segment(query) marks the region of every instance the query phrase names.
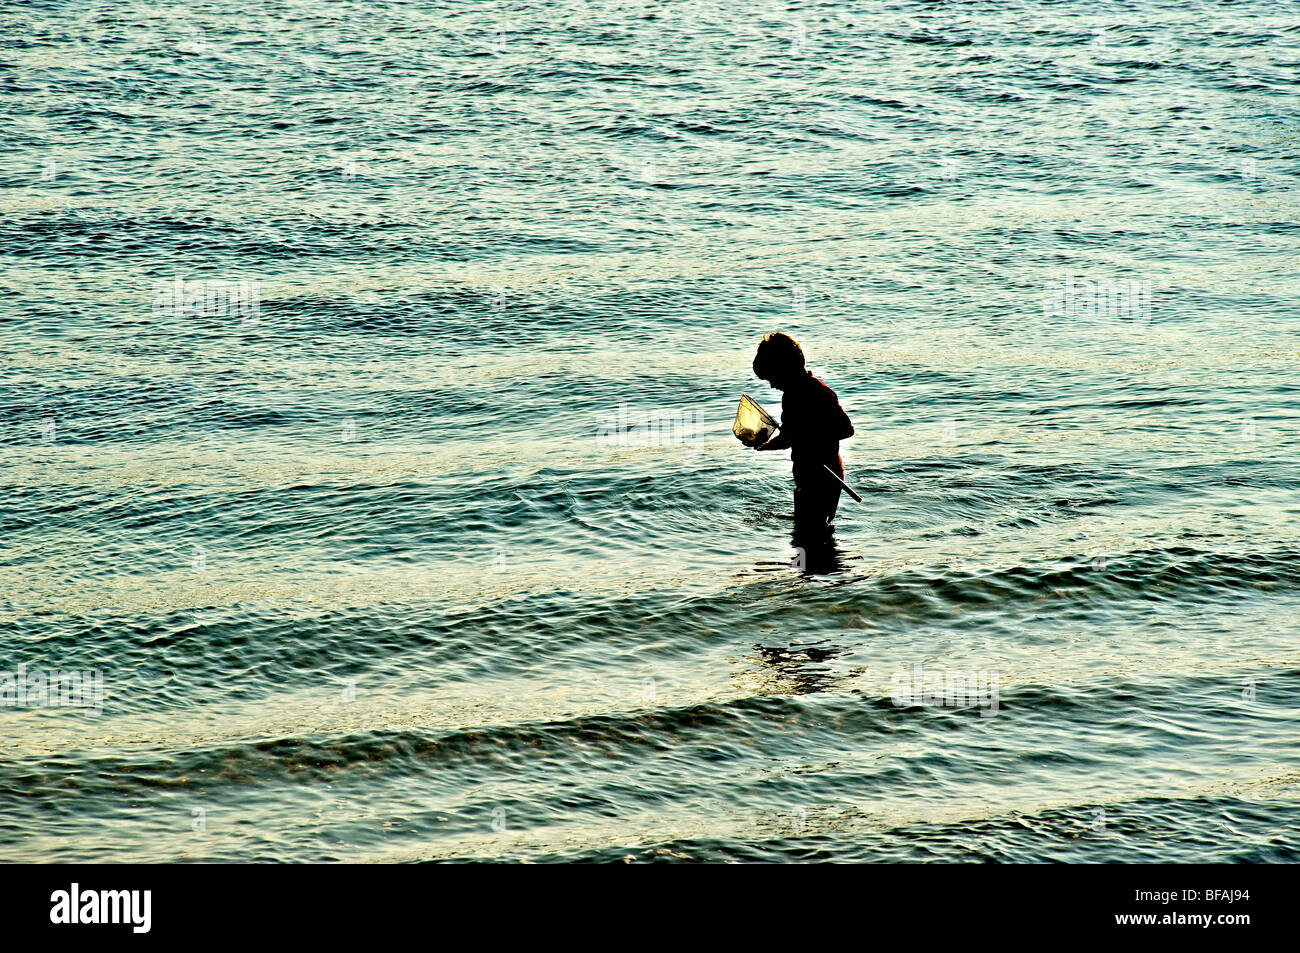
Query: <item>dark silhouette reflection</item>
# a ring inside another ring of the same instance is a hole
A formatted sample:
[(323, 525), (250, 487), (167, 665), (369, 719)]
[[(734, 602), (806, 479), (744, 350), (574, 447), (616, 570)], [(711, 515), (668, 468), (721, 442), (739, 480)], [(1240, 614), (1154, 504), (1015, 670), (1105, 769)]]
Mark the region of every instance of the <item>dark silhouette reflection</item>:
[(807, 575), (827, 575), (841, 572), (844, 568), (844, 558), (833, 536), (833, 527), (825, 527), (812, 531), (801, 531), (797, 524), (791, 540), (796, 552), (791, 566)]
[(760, 675), (767, 689), (782, 694), (804, 695), (832, 690), (844, 676), (836, 673), (831, 662), (842, 654), (844, 650), (832, 647), (808, 646), (772, 646), (754, 645), (762, 671)]

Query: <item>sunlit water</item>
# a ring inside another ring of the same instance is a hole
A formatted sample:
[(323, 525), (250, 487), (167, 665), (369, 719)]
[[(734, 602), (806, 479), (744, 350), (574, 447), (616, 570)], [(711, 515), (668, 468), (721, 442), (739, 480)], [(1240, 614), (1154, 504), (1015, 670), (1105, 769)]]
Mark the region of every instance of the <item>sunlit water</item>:
[[(0, 6), (2, 420), (0, 670), (99, 670), (103, 713), (47, 705), (0, 708), (0, 860), (812, 859), (1154, 861), (1300, 860), (1300, 544), (1297, 532), (1297, 181), (1300, 6), (1293, 2), (648, 3), (302, 2), (89, 6), (66, 0)], [(858, 426), (845, 463), (865, 502), (840, 505), (837, 560), (802, 573), (791, 545), (788, 458), (745, 451), (728, 430), (740, 393), (780, 406), (749, 369), (756, 340), (775, 328), (794, 333)], [(916, 668), (997, 685), (997, 696), (900, 701), (896, 674)], [(189, 308), (169, 300), (175, 281), (234, 283), (237, 301)], [(700, 424), (697, 439), (656, 441), (611, 432), (610, 421)]]

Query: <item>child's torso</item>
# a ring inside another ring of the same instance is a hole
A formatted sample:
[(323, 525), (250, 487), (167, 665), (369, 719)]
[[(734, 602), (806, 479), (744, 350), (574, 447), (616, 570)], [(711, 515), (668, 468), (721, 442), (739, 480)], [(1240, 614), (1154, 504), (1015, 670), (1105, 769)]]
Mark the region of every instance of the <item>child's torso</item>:
[(791, 459), (797, 474), (808, 465), (820, 469), (821, 464), (830, 464), (833, 469), (838, 469), (839, 439), (832, 436), (828, 428), (832, 422), (832, 416), (841, 413), (836, 395), (827, 385), (808, 373), (804, 378), (784, 392), (782, 402), (782, 425), (796, 428), (804, 437), (791, 445)]

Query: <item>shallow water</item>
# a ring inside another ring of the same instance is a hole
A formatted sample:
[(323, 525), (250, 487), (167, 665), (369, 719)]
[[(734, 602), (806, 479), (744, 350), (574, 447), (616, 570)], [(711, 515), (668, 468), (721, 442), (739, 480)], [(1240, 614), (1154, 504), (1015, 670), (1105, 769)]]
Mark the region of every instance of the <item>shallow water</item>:
[[(322, 3), (123, 5), (108, 16), (62, 1), (0, 7), (4, 129), (0, 142), (1, 432), (0, 670), (99, 671), (103, 712), (47, 705), (0, 707), (0, 860), (587, 860), (1300, 861), (1300, 570), (1297, 528), (1297, 87), (1300, 4), (1289, 3)], [(756, 340), (778, 327), (795, 335), (858, 426), (844, 459), (865, 503), (841, 502), (835, 559), (797, 569), (786, 455), (749, 453), (729, 433), (740, 393), (780, 406), (749, 369)], [(175, 307), (174, 278), (252, 284), (257, 306)], [(899, 698), (917, 668), (982, 687), (950, 698)]]

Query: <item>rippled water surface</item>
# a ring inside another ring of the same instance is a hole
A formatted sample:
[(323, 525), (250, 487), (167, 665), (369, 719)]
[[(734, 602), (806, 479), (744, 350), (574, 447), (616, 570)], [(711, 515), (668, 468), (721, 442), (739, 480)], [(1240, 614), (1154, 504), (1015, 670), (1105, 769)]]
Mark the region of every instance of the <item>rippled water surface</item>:
[[(0, 707), (0, 860), (585, 860), (1300, 861), (1300, 538), (1297, 534), (1300, 5), (1293, 2), (559, 2), (301, 2), (89, 5), (57, 1), (0, 4), (0, 415), (5, 464), (0, 506), (0, 671), (99, 671), (103, 712), (47, 704)], [(801, 570), (790, 542), (789, 460), (744, 450), (728, 429), (741, 392), (780, 407), (749, 369), (756, 340), (775, 328), (794, 334), (858, 426), (844, 458), (865, 503), (842, 502), (834, 558)], [(917, 670), (996, 687), (996, 696), (899, 699)], [(176, 305), (174, 283), (246, 289), (242, 304)], [(611, 432), (610, 420), (700, 423), (693, 440)]]

